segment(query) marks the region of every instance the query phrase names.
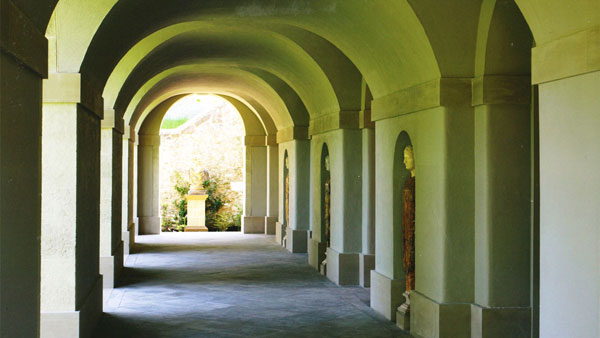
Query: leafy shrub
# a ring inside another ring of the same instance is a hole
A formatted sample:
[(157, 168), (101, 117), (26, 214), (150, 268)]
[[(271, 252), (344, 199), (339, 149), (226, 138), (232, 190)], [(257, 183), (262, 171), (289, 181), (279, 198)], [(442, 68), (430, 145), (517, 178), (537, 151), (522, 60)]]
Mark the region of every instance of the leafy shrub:
[[(205, 224), (209, 231), (239, 231), (241, 227), (241, 218), (242, 210), (238, 205), (234, 206), (230, 206), (231, 200), (229, 197), (231, 195), (230, 186), (230, 182), (223, 182), (221, 178), (209, 175), (209, 178), (203, 181), (202, 185), (208, 196), (205, 203)], [(162, 225), (163, 231), (183, 231), (187, 223), (187, 201), (186, 196), (189, 192), (191, 184), (189, 180), (184, 179), (180, 173), (176, 172), (176, 182), (174, 189), (178, 195), (172, 203), (162, 205)], [(193, 177), (198, 177), (202, 175), (189, 175)]]

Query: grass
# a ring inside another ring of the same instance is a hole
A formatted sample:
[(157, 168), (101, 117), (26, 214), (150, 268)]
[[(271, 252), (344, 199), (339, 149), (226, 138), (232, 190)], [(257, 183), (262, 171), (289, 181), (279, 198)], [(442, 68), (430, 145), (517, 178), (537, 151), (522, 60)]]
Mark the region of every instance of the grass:
[(190, 119), (188, 118), (182, 118), (178, 119), (166, 119), (162, 122), (161, 129), (174, 129), (182, 125)]

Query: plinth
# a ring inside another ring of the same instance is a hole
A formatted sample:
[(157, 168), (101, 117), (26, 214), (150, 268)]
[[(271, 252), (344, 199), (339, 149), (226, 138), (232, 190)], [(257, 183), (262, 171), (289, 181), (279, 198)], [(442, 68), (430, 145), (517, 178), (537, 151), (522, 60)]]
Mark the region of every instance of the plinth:
[(185, 228), (185, 232), (201, 232), (208, 231), (208, 229), (205, 225), (205, 202), (208, 196), (209, 195), (197, 195), (193, 194), (191, 195), (186, 195), (188, 212), (187, 215), (187, 225)]
[(396, 322), (399, 327), (404, 330), (409, 331), (410, 329), (410, 297), (411, 291), (405, 291), (403, 294), (406, 300), (405, 303), (398, 307), (396, 317)]

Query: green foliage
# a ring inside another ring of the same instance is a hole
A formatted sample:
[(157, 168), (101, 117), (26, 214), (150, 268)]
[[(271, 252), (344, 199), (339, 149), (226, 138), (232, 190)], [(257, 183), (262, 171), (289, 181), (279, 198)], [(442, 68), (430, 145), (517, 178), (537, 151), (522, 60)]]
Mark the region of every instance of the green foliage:
[[(240, 206), (230, 206), (231, 201), (228, 197), (230, 192), (228, 189), (230, 186), (229, 182), (224, 182), (218, 177), (212, 177), (201, 183), (208, 196), (205, 203), (205, 223), (209, 231), (239, 231), (241, 227), (241, 220), (242, 210)], [(185, 197), (189, 192), (191, 184), (189, 180), (183, 178), (181, 174), (176, 171), (175, 176), (176, 183), (174, 189), (177, 193), (178, 197), (171, 203), (162, 205), (162, 225), (163, 231), (183, 231), (187, 223), (187, 200)]]
[(183, 118), (177, 119), (167, 119), (163, 120), (161, 127), (161, 129), (174, 129), (182, 125), (190, 119), (186, 117)]
[(164, 204), (161, 206), (162, 224), (163, 231), (183, 231), (187, 223), (187, 202), (186, 195), (188, 194), (190, 187), (190, 183), (181, 177), (180, 173), (176, 173), (176, 185), (173, 187), (179, 196), (173, 203), (173, 208), (168, 204)]
[(230, 225), (232, 221), (230, 213), (226, 213), (221, 211), (225, 204), (230, 202), (223, 190), (220, 178), (210, 178), (203, 182), (203, 187), (206, 191), (208, 196), (206, 200), (206, 225), (209, 230), (216, 231), (225, 231)]

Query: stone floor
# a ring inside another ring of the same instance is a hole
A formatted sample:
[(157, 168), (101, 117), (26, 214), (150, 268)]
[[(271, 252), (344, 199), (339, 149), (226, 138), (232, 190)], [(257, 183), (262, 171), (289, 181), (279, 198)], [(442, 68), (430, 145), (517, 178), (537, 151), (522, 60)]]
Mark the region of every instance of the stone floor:
[(319, 274), (306, 263), (306, 255), (289, 253), (274, 242), (272, 236), (254, 235), (243, 235), (239, 233), (168, 233), (158, 236), (140, 236), (137, 253), (129, 256), (120, 287), (113, 290), (105, 305), (105, 312), (94, 336), (111, 338), (164, 337), (174, 338), (187, 337), (409, 337), (391, 323), (368, 307), (369, 290), (358, 287), (338, 287)]

